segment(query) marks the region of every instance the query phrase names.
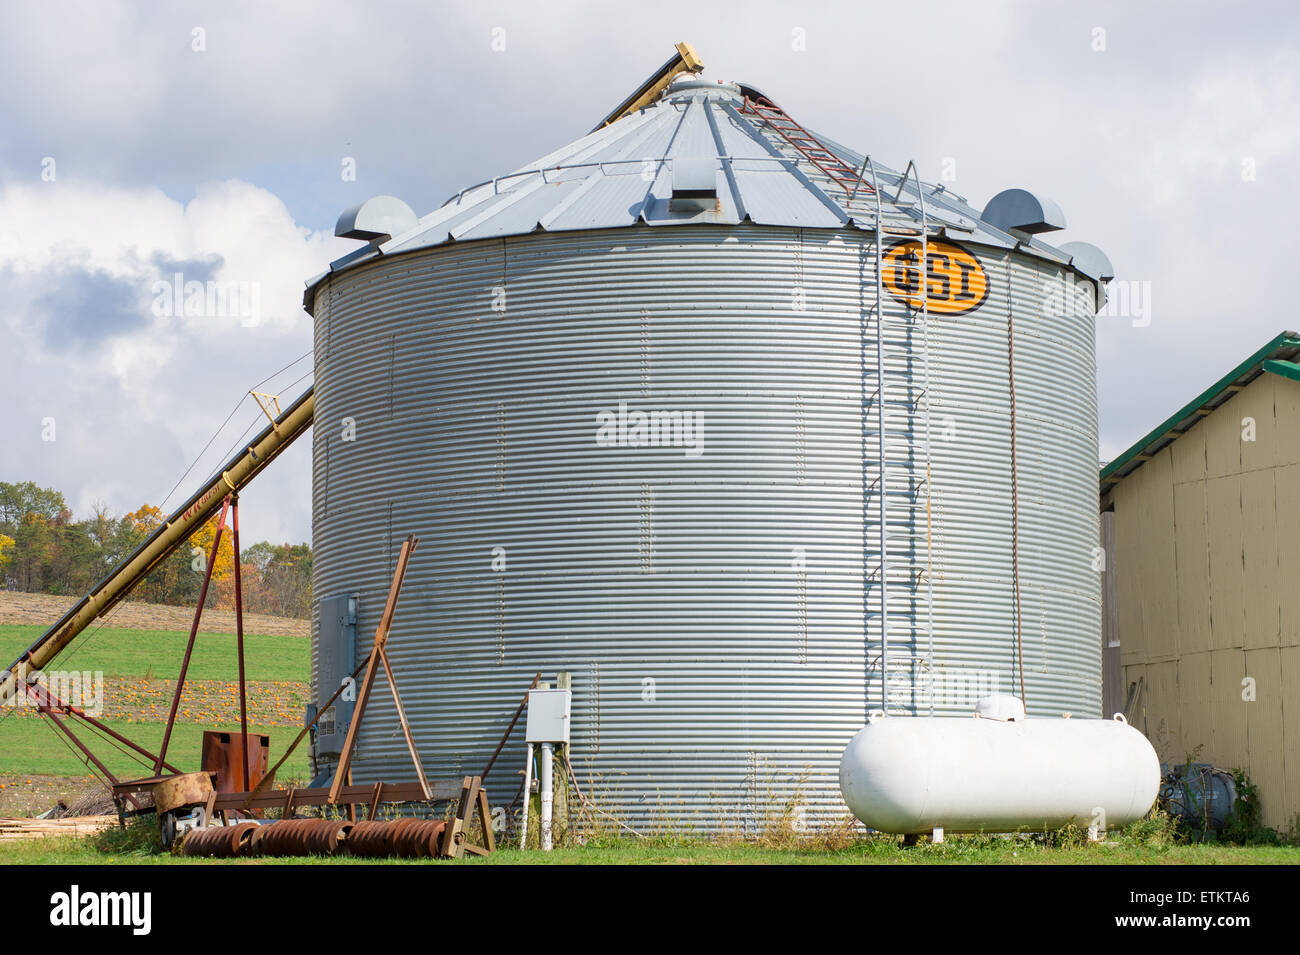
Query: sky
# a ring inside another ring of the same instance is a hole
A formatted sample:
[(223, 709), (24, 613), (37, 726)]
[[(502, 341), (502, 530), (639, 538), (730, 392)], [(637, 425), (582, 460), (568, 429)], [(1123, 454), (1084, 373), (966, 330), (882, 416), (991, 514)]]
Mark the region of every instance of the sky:
[[(301, 309), (302, 284), (357, 244), (332, 235), (339, 212), (376, 194), (397, 195), (422, 215), (460, 189), (522, 166), (583, 134), (688, 39), (701, 55), (707, 77), (757, 85), (804, 125), (898, 169), (915, 159), (922, 175), (966, 197), (977, 209), (1002, 189), (1021, 186), (1056, 200), (1068, 222), (1050, 241), (1088, 240), (1107, 252), (1130, 299), (1129, 309), (1097, 318), (1101, 459), (1115, 456), (1284, 328), (1300, 323), (1275, 297), (1293, 282), (1300, 196), (1300, 9), (1289, 3), (986, 2), (898, 3), (749, 2), (561, 3), (120, 2), (44, 0), (0, 9), (0, 481), (31, 480), (63, 490), (76, 514), (183, 501), (258, 422), (249, 388), (295, 397), (310, 381), (311, 318)], [(310, 443), (302, 439), (241, 496), (245, 539), (310, 540)], [(222, 314), (173, 314), (175, 275), (239, 291)]]

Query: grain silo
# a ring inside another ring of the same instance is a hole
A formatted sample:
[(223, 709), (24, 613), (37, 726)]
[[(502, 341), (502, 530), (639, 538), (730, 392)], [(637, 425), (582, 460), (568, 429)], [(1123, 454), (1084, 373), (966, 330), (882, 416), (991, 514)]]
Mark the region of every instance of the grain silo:
[[(655, 101), (511, 174), (468, 188), (422, 219), (394, 198), (380, 197), (345, 213), (338, 232), (369, 242), (310, 285), (306, 301), (315, 318), (314, 551), (313, 693), (319, 702), (368, 650), (402, 538), (421, 536), (389, 647), (430, 775), (480, 772), (534, 672), (572, 674), (574, 770), (605, 808), (629, 820), (672, 819), (707, 827), (753, 824), (767, 806), (799, 787), (814, 819), (844, 815), (837, 782), (838, 756), (868, 714), (965, 714), (985, 691), (1024, 693), (1030, 715), (1101, 716), (1094, 319), (1109, 264), (1084, 242), (1055, 249), (1034, 236), (1064, 225), (1059, 209), (1021, 189), (999, 194), (981, 213), (954, 194), (807, 131), (753, 87), (685, 77)], [(388, 699), (379, 695), (364, 723), (353, 768), (357, 781), (409, 778), (409, 760)], [(343, 711), (317, 739), (325, 763), (343, 737)], [(517, 779), (507, 773), (492, 801), (508, 801)]]

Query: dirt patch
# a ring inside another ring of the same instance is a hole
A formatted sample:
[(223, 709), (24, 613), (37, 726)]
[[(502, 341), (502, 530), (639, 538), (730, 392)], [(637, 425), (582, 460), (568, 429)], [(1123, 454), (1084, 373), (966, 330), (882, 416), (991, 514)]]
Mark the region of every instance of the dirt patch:
[(58, 810), (59, 814), (66, 814), (73, 810), (83, 813), (88, 806), (99, 810), (106, 805), (112, 810), (112, 801), (104, 787), (87, 775), (73, 777), (0, 774), (0, 817), (21, 818), (40, 814), (52, 809)]
[[(112, 627), (151, 630), (188, 631), (193, 622), (194, 608), (124, 601), (100, 619)], [(79, 598), (5, 591), (0, 591), (0, 624), (11, 624), (49, 626), (56, 622)], [(244, 613), (244, 632), (250, 634), (310, 637), (310, 620)], [(202, 624), (203, 632), (235, 633), (235, 615), (233, 611), (205, 609)]]

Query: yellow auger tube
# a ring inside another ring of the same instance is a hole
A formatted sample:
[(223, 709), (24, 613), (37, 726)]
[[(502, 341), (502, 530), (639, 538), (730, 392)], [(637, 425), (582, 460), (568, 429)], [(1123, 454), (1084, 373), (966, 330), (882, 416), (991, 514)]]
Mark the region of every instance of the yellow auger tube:
[(599, 130), (617, 121), (623, 117), (654, 102), (663, 93), (674, 78), (681, 72), (700, 73), (704, 66), (690, 43), (683, 42), (675, 45), (676, 54), (650, 77), (597, 125), (591, 132)]
[(18, 678), (29, 682), (96, 618), (108, 611), (127, 595), (134, 586), (186, 541), (194, 531), (216, 511), (227, 494), (238, 492), (312, 424), (314, 409), (314, 390), (310, 388), (249, 444), (224, 465), (217, 475), (176, 511), (129, 556), (116, 567), (0, 675), (0, 704), (8, 703), (16, 692)]

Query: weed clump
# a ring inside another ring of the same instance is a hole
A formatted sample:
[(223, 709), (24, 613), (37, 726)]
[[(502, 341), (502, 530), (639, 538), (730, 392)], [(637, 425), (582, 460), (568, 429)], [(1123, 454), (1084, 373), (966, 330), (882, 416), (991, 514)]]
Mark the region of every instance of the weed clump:
[(137, 816), (130, 819), (125, 828), (115, 825), (103, 830), (92, 837), (96, 849), (102, 853), (115, 856), (130, 855), (143, 856), (160, 854), (164, 851), (160, 832), (153, 816)]

